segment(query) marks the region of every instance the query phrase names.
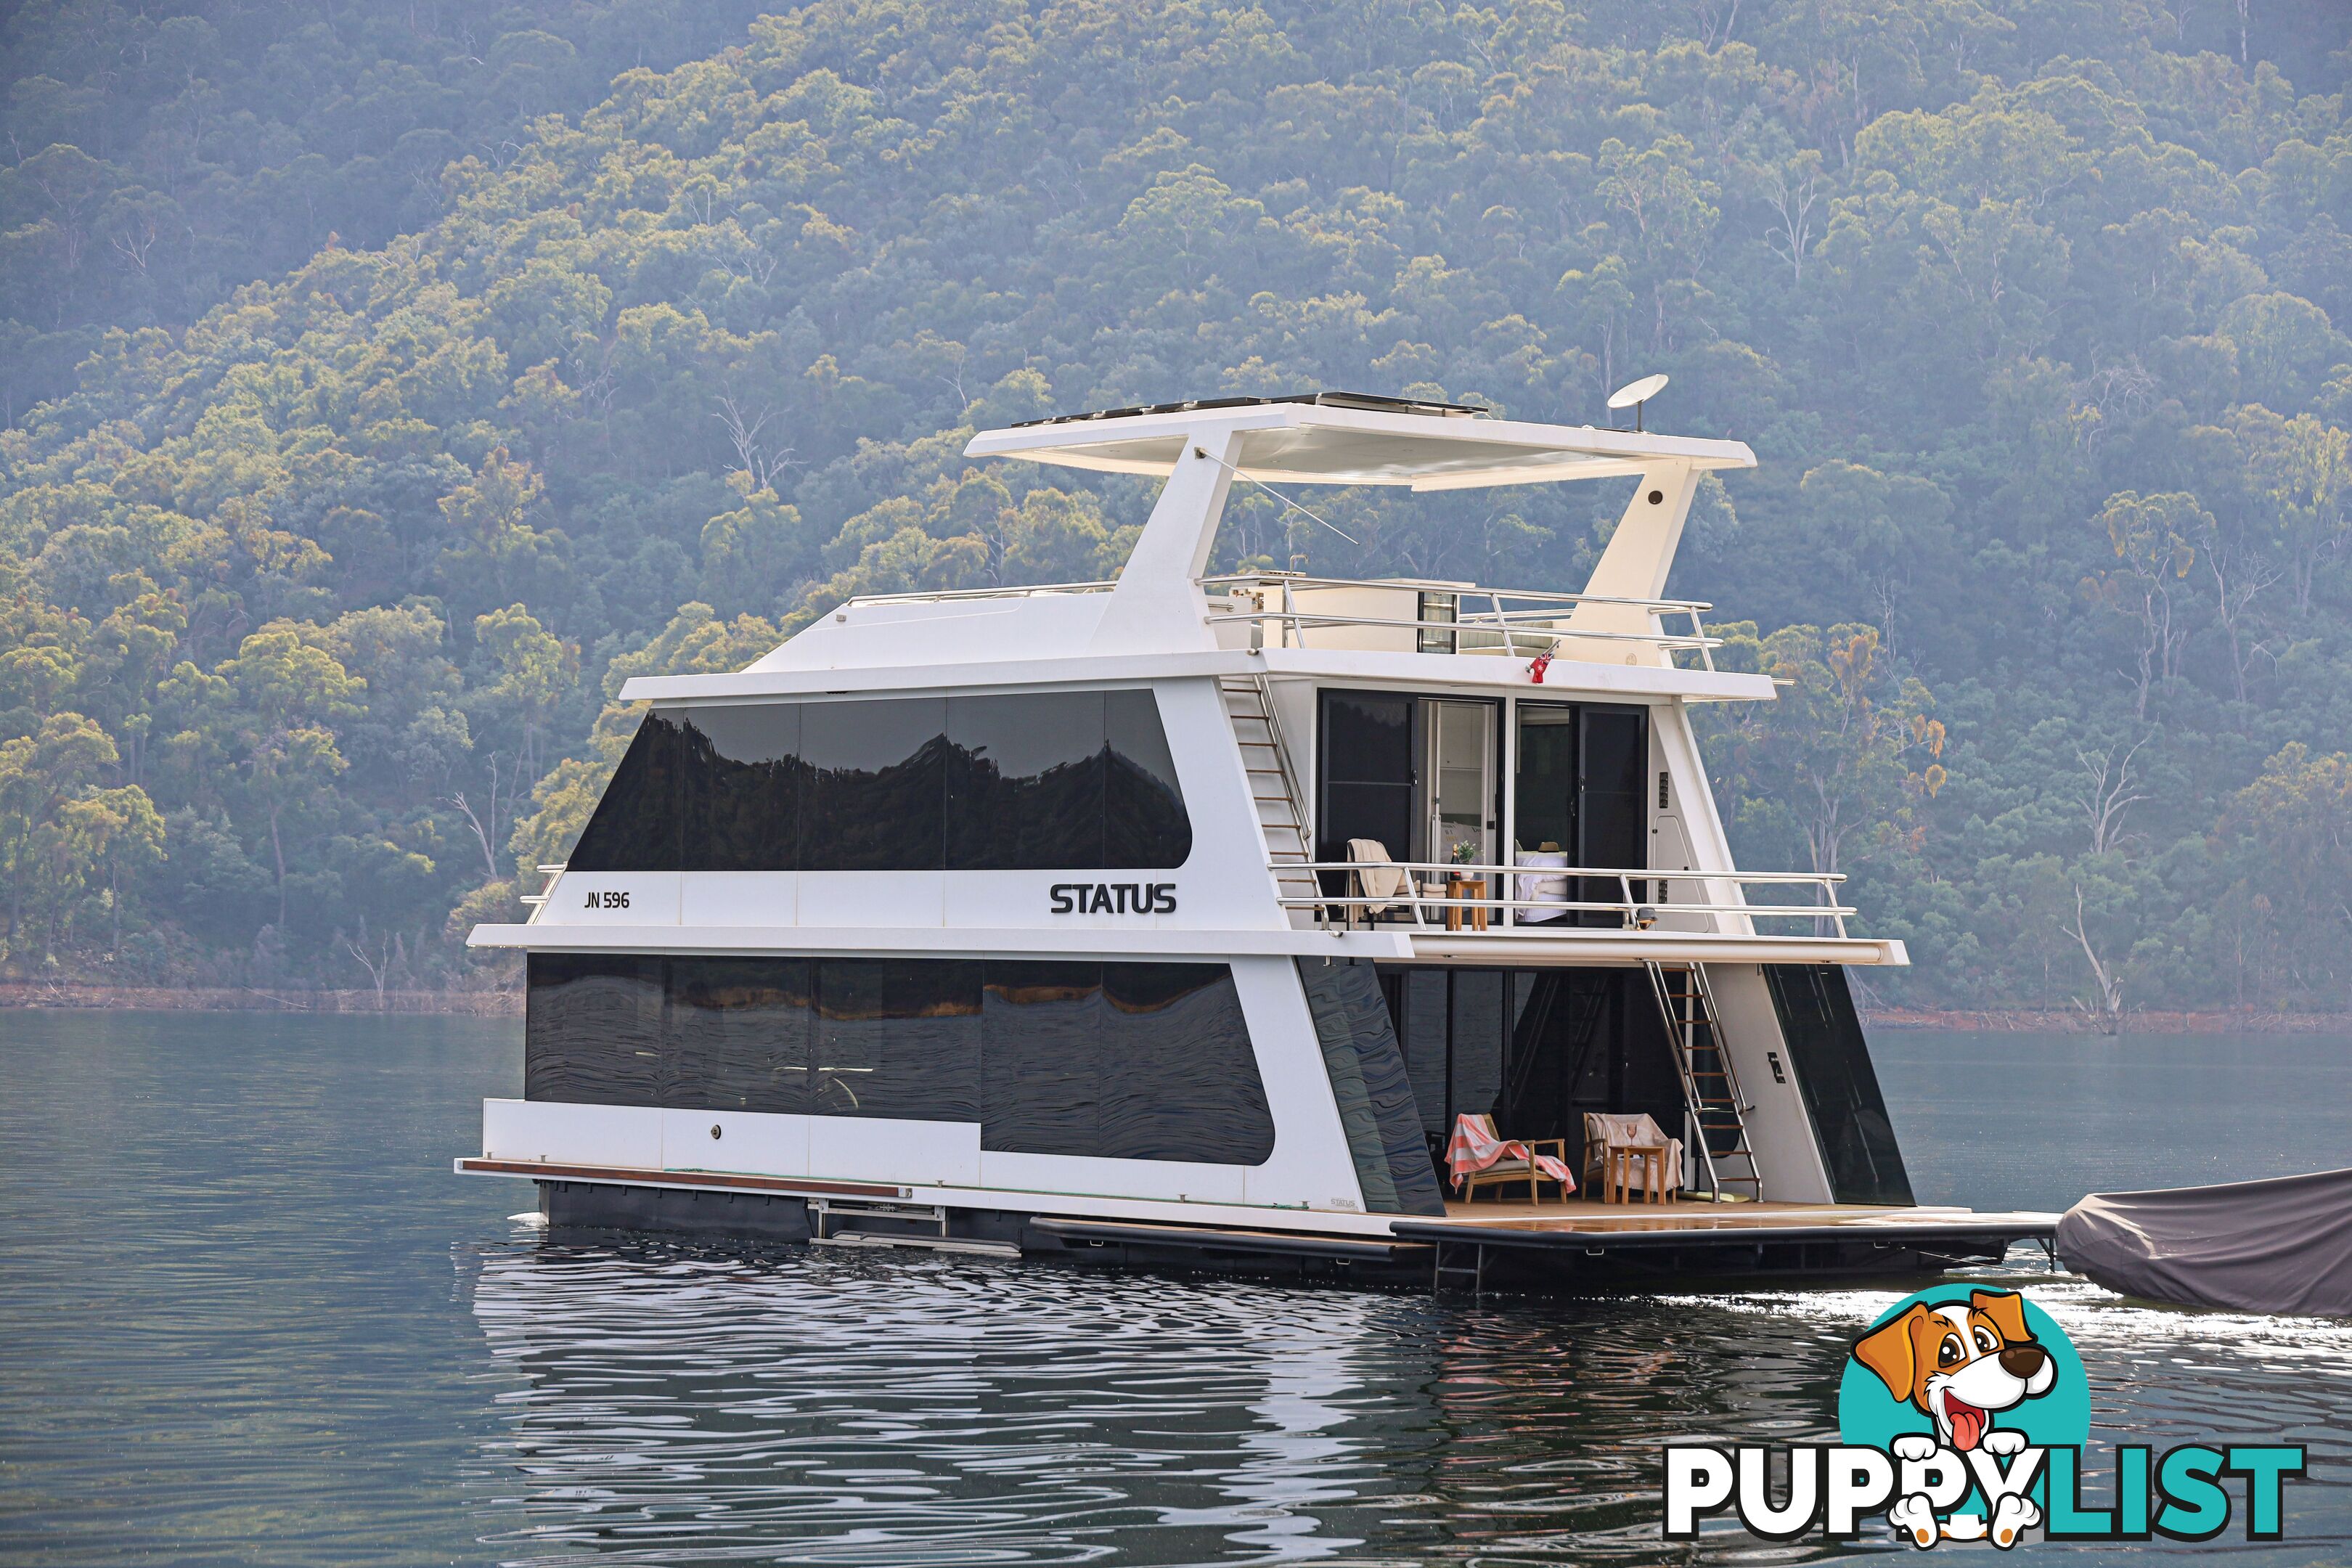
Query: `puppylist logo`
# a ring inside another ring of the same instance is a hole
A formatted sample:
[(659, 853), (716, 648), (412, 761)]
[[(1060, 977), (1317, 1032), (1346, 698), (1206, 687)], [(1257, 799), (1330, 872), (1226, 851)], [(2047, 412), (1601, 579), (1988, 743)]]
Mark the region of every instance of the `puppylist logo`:
[(2081, 1361), (2063, 1328), (2021, 1293), (1957, 1285), (1930, 1289), (1895, 1304), (1854, 1342), (1842, 1370), (1839, 1446), (1672, 1446), (1665, 1450), (1664, 1532), (1669, 1540), (1694, 1540), (1703, 1519), (1730, 1510), (1748, 1531), (1769, 1541), (1791, 1541), (1813, 1531), (1850, 1539), (1877, 1517), (1902, 1540), (1923, 1551), (1947, 1541), (1987, 1541), (2006, 1551), (2036, 1529), (2051, 1542), (2211, 1541), (2229, 1526), (2237, 1490), (2243, 1494), (2247, 1540), (2279, 1540), (2283, 1482), (2305, 1471), (2300, 1446), (2178, 1446), (2157, 1458), (2147, 1446), (2118, 1446), (2104, 1507), (2085, 1501), (2084, 1465), (2091, 1404)]

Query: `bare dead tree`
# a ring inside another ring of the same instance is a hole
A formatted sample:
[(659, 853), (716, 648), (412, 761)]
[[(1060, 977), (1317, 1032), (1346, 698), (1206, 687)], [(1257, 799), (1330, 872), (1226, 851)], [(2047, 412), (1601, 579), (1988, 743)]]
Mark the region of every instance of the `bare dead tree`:
[(371, 953), (365, 918), (362, 913), (357, 939), (347, 938), (339, 930), (336, 935), (341, 946), (368, 972), (375, 993), (378, 1010), (383, 1012), (386, 1006), (386, 984), (392, 964), (392, 939), (386, 938), (376, 943), (380, 951)]
[(792, 447), (772, 454), (760, 438), (760, 433), (772, 416), (772, 409), (763, 406), (752, 416), (730, 396), (721, 395), (717, 400), (720, 409), (711, 416), (726, 429), (739, 458), (736, 470), (749, 474), (756, 488), (771, 488), (775, 477), (793, 466)]
[(2087, 923), (2084, 914), (2084, 899), (2079, 880), (2074, 885), (2076, 917), (2073, 926), (2062, 925), (2062, 931), (2075, 938), (2084, 951), (2093, 976), (2096, 994), (2095, 1004), (2076, 997), (2076, 1005), (2103, 1035), (2119, 1035), (2124, 1010), (2124, 985), (2120, 973), (2111, 969), (2103, 962), (2086, 934)]
[(1769, 171), (1763, 197), (1780, 220), (1766, 231), (1767, 245), (1792, 268), (1792, 283), (1801, 284), (1802, 268), (1814, 235), (1812, 212), (1821, 196), (1819, 172), (1809, 160), (1797, 169), (1774, 167)]
[(2235, 700), (2241, 706), (2249, 700), (2247, 677), (2256, 659), (2268, 651), (2264, 643), (2252, 637), (2251, 607), (2257, 597), (2285, 576), (2285, 568), (2275, 562), (2242, 548), (2216, 523), (2209, 523), (2207, 546), (2200, 555), (2212, 587), (2217, 617), (2228, 639)]
[(495, 879), (497, 868), (489, 836), (463, 793), (460, 792), (446, 798), (447, 803), (466, 816), (484, 854), (488, 875)]
[(160, 237), (152, 219), (141, 219), (129, 227), (113, 235), (110, 238), (111, 246), (133, 269), (143, 275), (148, 269), (147, 258)]
[(1727, 5), (1706, 4), (1702, 6), (1700, 26), (1701, 40), (1705, 48), (1711, 54), (1729, 42), (1738, 19), (1741, 0), (1728, 0)]
[[(488, 758), (491, 778), (488, 805), (489, 817), (487, 826), (462, 792), (446, 797), (446, 801), (467, 819), (485, 858), (487, 874), (494, 880), (498, 878), (499, 870), (495, 848), (499, 823), (500, 808), (499, 757), (493, 752)], [(521, 777), (518, 769), (516, 778)]]
[(2149, 737), (2144, 736), (2117, 755), (2115, 746), (2095, 752), (2078, 746), (2075, 752), (2082, 769), (2073, 798), (2084, 814), (2093, 854), (2105, 854), (2124, 843), (2123, 821), (2131, 805), (2149, 798), (2144, 794), (2132, 792), (2131, 762)]

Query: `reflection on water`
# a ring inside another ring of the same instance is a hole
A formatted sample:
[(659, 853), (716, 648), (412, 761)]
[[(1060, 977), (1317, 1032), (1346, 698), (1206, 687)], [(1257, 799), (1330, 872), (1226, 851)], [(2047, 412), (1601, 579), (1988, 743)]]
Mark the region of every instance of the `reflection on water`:
[[(1853, 1289), (1552, 1300), (1351, 1291), (949, 1258), (799, 1250), (739, 1256), (657, 1244), (565, 1245), (509, 1222), (528, 1187), (447, 1175), (447, 1156), (470, 1146), (480, 1096), (514, 1091), (512, 1028), (430, 1020), (15, 1016), (0, 1048), (0, 1559), (13, 1564), (168, 1563), (961, 1563), (1788, 1562), (1828, 1552), (1759, 1545), (1726, 1528), (1669, 1552), (1655, 1539), (1657, 1450), (1671, 1440), (1827, 1440), (1845, 1347), (1893, 1292)], [(1900, 1036), (1881, 1055), (1922, 1195), (2052, 1204), (2110, 1177), (2207, 1179), (2213, 1152), (2232, 1142), (2291, 1168), (2341, 1163), (2344, 1042), (2208, 1042), (2225, 1071), (2179, 1040), (2137, 1060), (2109, 1046)], [(2352, 1407), (2352, 1326), (2159, 1310), (2036, 1274), (2032, 1288), (2083, 1349), (2102, 1442), (2279, 1437), (2314, 1446), (2315, 1479), (2289, 1485), (2286, 1542), (2234, 1550), (2258, 1563), (2337, 1563), (2352, 1557), (2344, 1410)], [(2121, 1560), (2116, 1549), (2067, 1548), (2068, 1562)]]
[[(507, 1430), (486, 1447), (501, 1552), (571, 1550), (608, 1563), (759, 1561), (838, 1564), (1049, 1563), (1693, 1561), (1656, 1540), (1656, 1454), (1668, 1441), (1834, 1442), (1834, 1389), (1851, 1338), (1895, 1296), (1883, 1289), (1498, 1304), (1210, 1281), (1092, 1275), (988, 1262), (793, 1253), (742, 1259), (667, 1247), (542, 1246), (486, 1258), (474, 1304), (491, 1352), (529, 1386), (509, 1395)], [(2091, 1367), (2103, 1438), (2168, 1446), (2194, 1438), (2301, 1441), (2313, 1447), (2315, 1479), (2292, 1489), (2286, 1561), (2339, 1562), (2352, 1533), (2342, 1412), (2352, 1401), (2352, 1327), (2137, 1309), (2086, 1284), (2027, 1278)], [(1785, 1559), (1726, 1526), (1696, 1550), (1697, 1561)]]
[(529, 1381), (492, 1455), (530, 1483), (501, 1546), (595, 1545), (601, 1562), (766, 1559), (822, 1563), (1334, 1561), (1528, 1545), (1652, 1556), (1645, 1489), (1658, 1442), (1701, 1429), (1763, 1435), (1818, 1428), (1822, 1358), (1812, 1337), (1768, 1344), (1727, 1376), (1706, 1366), (1726, 1314), (1699, 1305), (1665, 1334), (1651, 1303), (1488, 1310), (1420, 1297), (1080, 1273), (992, 1263), (815, 1253), (744, 1260), (654, 1247), (547, 1247), (486, 1259), (474, 1299), (490, 1351)]

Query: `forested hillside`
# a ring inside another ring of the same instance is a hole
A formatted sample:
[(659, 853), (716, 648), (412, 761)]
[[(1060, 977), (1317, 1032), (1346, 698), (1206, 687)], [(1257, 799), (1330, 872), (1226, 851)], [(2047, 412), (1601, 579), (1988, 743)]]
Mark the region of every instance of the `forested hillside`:
[[(959, 458), (971, 428), (1041, 413), (1203, 395), (1345, 387), (1477, 401), (1528, 419), (1598, 420), (1609, 388), (1648, 370), (1672, 373), (1654, 426), (1750, 441), (1762, 466), (1706, 493), (1671, 590), (1716, 601), (1730, 658), (1789, 679), (1782, 702), (1720, 716), (1710, 742), (1727, 816), (1749, 864), (1845, 870), (1871, 930), (1910, 938), (1916, 965), (1876, 994), (1914, 1004), (2343, 1008), (2352, 975), (2352, 146), (2343, 7), (2254, 0), (1612, 0), (1557, 5), (832, 2), (753, 21), (655, 0), (455, 7), (19, 5), (5, 19), (0, 268), (10, 425), (0, 436), (0, 796), (7, 974), (257, 985), (484, 984), (458, 941), (562, 855), (635, 717), (610, 700), (629, 672), (736, 668), (851, 593), (1095, 576), (1116, 568), (1150, 491)], [(1328, 496), (1358, 545), (1241, 500), (1219, 560), (1578, 587), (1620, 502), (1577, 488), (1451, 499)]]

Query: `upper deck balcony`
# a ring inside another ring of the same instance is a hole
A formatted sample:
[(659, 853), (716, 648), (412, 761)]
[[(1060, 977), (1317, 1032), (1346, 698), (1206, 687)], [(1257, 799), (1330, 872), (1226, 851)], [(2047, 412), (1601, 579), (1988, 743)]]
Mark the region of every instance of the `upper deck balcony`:
[[(1713, 605), (1700, 601), (1634, 598), (1483, 586), (1465, 582), (1404, 579), (1341, 579), (1271, 572), (1204, 578), (1201, 583), (1220, 647), (1433, 654), (1524, 660), (1580, 658), (1594, 662), (1663, 661), (1714, 670), (1712, 651), (1722, 640), (1706, 635), (1702, 617)], [(1577, 625), (1579, 611), (1588, 612), (1588, 625)]]
[[(1440, 654), (1531, 660), (1547, 655), (1564, 659), (1574, 647), (1586, 658), (1618, 664), (1629, 654), (1664, 656), (1676, 666), (1714, 670), (1712, 652), (1722, 641), (1706, 634), (1702, 616), (1714, 606), (1704, 601), (1625, 598), (1407, 578), (1349, 579), (1267, 571), (1197, 578), (1205, 616), (1220, 648)], [(1117, 585), (1114, 580), (862, 595), (845, 602), (835, 613), (845, 621), (902, 607), (1047, 599), (1109, 594)], [(1575, 613), (1588, 606), (1628, 614), (1649, 629), (1579, 628)]]

